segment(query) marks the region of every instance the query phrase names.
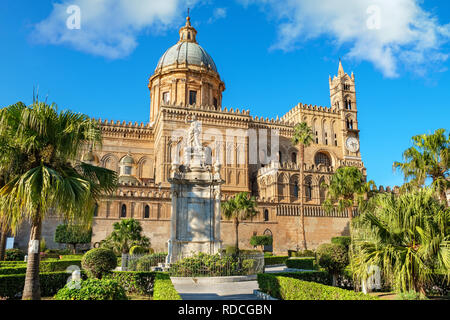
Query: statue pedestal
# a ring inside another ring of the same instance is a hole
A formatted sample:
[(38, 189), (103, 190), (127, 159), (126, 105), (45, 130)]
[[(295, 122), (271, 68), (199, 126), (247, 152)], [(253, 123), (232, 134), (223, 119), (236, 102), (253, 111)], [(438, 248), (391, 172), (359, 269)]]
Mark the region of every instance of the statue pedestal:
[(169, 249), (167, 263), (173, 263), (183, 258), (199, 252), (210, 254), (214, 254), (219, 252), (221, 247), (220, 232), (221, 210), (220, 211), (221, 197), (221, 185), (224, 181), (220, 177), (220, 165), (215, 166), (214, 174), (209, 166), (205, 165), (203, 148), (185, 148), (185, 160), (189, 157), (182, 173), (177, 164), (172, 164), (172, 171), (170, 179), (172, 194), (172, 212), (171, 235), (168, 245)]

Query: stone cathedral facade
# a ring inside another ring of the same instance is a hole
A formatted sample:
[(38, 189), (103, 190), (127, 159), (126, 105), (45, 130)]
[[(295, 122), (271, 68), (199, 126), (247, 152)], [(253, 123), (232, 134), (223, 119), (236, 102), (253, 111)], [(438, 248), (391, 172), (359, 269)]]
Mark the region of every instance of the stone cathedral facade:
[[(169, 180), (173, 163), (180, 163), (183, 158), (183, 134), (189, 127), (187, 119), (194, 116), (202, 125), (202, 144), (209, 149), (209, 164), (220, 163), (220, 176), (226, 181), (222, 186), (222, 202), (239, 192), (248, 191), (257, 197), (259, 214), (251, 219), (240, 224), (240, 247), (250, 248), (249, 240), (252, 235), (272, 234), (274, 241), (272, 250), (276, 253), (284, 253), (289, 249), (295, 249), (302, 244), (301, 212), (305, 215), (305, 237), (308, 248), (314, 248), (324, 242), (329, 242), (331, 237), (348, 234), (348, 216), (344, 213), (326, 214), (320, 207), (327, 193), (321, 186), (322, 182), (327, 182), (339, 166), (356, 166), (365, 172), (359, 148), (359, 131), (357, 115), (355, 76), (346, 74), (340, 62), (337, 76), (329, 79), (331, 107), (323, 107), (299, 104), (286, 114), (270, 120), (251, 115), (249, 110), (229, 109), (222, 107), (222, 95), (225, 90), (225, 85), (213, 60), (197, 41), (197, 31), (192, 27), (188, 16), (185, 26), (181, 28), (179, 41), (164, 53), (148, 83), (151, 98), (150, 109), (150, 122), (146, 124), (130, 123), (101, 120), (103, 136), (102, 149), (86, 150), (83, 160), (118, 172), (120, 184), (116, 193), (100, 201), (93, 223), (93, 244), (102, 240), (111, 232), (113, 223), (125, 218), (133, 218), (139, 220), (155, 251), (167, 251), (167, 242), (170, 236), (171, 212), (171, 192)], [(314, 143), (305, 149), (304, 174), (303, 182), (299, 180), (299, 150), (291, 141), (294, 124), (304, 121), (308, 123), (314, 134)], [(224, 245), (235, 243), (232, 222), (222, 220), (221, 237)]]

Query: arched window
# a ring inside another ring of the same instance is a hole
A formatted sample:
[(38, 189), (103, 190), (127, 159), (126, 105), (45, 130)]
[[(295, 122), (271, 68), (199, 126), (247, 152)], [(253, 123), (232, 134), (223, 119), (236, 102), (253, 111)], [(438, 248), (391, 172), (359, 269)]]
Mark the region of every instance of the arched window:
[(98, 208), (99, 208), (98, 204), (95, 204), (94, 209), (94, 211), (93, 216), (96, 217), (98, 216)]
[(326, 154), (322, 152), (320, 152), (316, 154), (315, 159), (315, 164), (317, 165), (321, 164), (326, 166), (328, 167), (332, 165), (330, 157)]
[(353, 130), (353, 120), (349, 119), (346, 120), (347, 124), (347, 129)]
[(127, 208), (125, 204), (122, 204), (121, 209), (121, 213), (120, 215), (122, 218), (127, 216)]
[(279, 159), (279, 163), (282, 163), (282, 153), (280, 150), (278, 153)]
[(264, 221), (269, 221), (269, 211), (270, 210), (266, 209), (264, 211)]
[(148, 219), (150, 216), (150, 209), (149, 205), (146, 205), (144, 209), (144, 218)]
[(323, 203), (325, 201), (326, 197), (326, 190), (324, 186), (322, 185), (325, 183), (325, 179), (326, 178), (322, 177), (319, 182), (319, 191), (320, 203)]
[(345, 103), (346, 109), (351, 110), (352, 108), (352, 102), (349, 98)]
[(298, 198), (299, 193), (299, 189), (298, 182), (296, 182), (294, 183), (294, 187), (293, 194), (294, 192), (294, 197)]
[(297, 153), (293, 152), (291, 156), (291, 160), (293, 163), (297, 163)]
[(306, 201), (311, 201), (312, 199), (312, 178), (311, 176), (307, 176), (305, 179), (305, 197)]

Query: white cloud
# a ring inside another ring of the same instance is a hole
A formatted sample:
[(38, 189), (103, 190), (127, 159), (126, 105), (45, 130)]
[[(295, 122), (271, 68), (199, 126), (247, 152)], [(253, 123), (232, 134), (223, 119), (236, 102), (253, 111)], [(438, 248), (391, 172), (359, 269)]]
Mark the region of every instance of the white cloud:
[[(175, 19), (185, 13), (187, 7), (193, 7), (198, 0), (72, 0), (63, 0), (54, 4), (52, 13), (46, 19), (35, 25), (32, 35), (34, 41), (59, 45), (67, 45), (81, 51), (111, 59), (116, 59), (128, 56), (137, 46), (137, 36), (141, 31), (148, 30), (155, 32), (160, 31), (172, 25)], [(81, 14), (81, 26), (80, 30), (67, 28), (67, 20), (70, 16), (66, 10), (71, 5), (79, 6)]]
[(294, 50), (300, 43), (323, 36), (332, 41), (337, 47), (348, 46), (347, 57), (372, 62), (386, 77), (395, 77), (399, 75), (399, 66), (403, 65), (417, 73), (424, 74), (429, 66), (438, 64), (448, 59), (448, 52), (444, 51), (443, 46), (450, 38), (450, 24), (441, 25), (435, 17), (420, 7), (421, 0), (322, 0), (318, 1), (304, 0), (239, 0), (243, 5), (260, 4), (270, 16), (279, 22), (278, 31), (278, 39), (273, 48), (285, 50)]
[(220, 19), (226, 18), (227, 14), (227, 8), (222, 8), (218, 7), (220, 8), (215, 8), (213, 12), (213, 15), (209, 18), (208, 23), (212, 23)]

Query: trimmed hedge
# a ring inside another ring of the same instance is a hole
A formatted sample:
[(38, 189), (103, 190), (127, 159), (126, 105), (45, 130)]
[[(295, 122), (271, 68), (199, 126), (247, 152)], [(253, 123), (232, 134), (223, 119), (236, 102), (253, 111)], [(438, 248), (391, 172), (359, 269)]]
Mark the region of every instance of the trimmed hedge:
[[(73, 265), (77, 266), (81, 268), (81, 260), (59, 260), (55, 261), (40, 261), (40, 272), (44, 273), (47, 272), (52, 272), (65, 271), (68, 267)], [(10, 266), (0, 267), (0, 275), (13, 274), (25, 274), (27, 267), (26, 262), (21, 264), (15, 264), (17, 265), (11, 264)]]
[(311, 257), (301, 257), (299, 258), (289, 258), (286, 262), (286, 266), (289, 268), (299, 269), (310, 270), (314, 270), (315, 268), (315, 258)]
[(290, 257), (286, 256), (265, 256), (264, 258), (265, 264), (266, 266), (271, 265), (285, 264), (286, 260)]
[(337, 236), (339, 237), (334, 237), (331, 239), (331, 243), (341, 245), (345, 247), (348, 251), (348, 249), (351, 243), (351, 237), (349, 236)]
[(301, 251), (297, 251), (291, 252), (291, 257), (315, 257), (316, 255), (314, 251), (310, 250), (305, 250)]
[(156, 273), (154, 285), (153, 296), (153, 300), (181, 300), (180, 296), (173, 285), (168, 273)]
[(25, 252), (19, 249), (15, 248), (11, 249), (6, 249), (5, 252), (5, 260), (8, 261), (22, 261), (23, 263), (25, 256)]
[(277, 276), (287, 277), (305, 281), (320, 283), (326, 285), (331, 285), (332, 283), (332, 277), (328, 272), (324, 271), (299, 271), (297, 272), (284, 272), (276, 273)]
[(378, 297), (363, 294), (335, 287), (324, 285), (319, 283), (303, 281), (289, 277), (284, 277), (277, 274), (258, 274), (258, 282), (260, 290), (278, 299), (285, 300), (378, 300)]
[(83, 256), (83, 254), (72, 254), (70, 255), (60, 255), (57, 257), (61, 260), (80, 260), (80, 262)]
[[(50, 273), (40, 273), (40, 282), (41, 296), (45, 297), (55, 295), (59, 290), (65, 286), (70, 276), (70, 274), (66, 272), (52, 272)], [(0, 275), (0, 297), (11, 299), (20, 299), (24, 288), (25, 280), (25, 274), (14, 275)], [(83, 273), (82, 272), (82, 277), (85, 277)]]

